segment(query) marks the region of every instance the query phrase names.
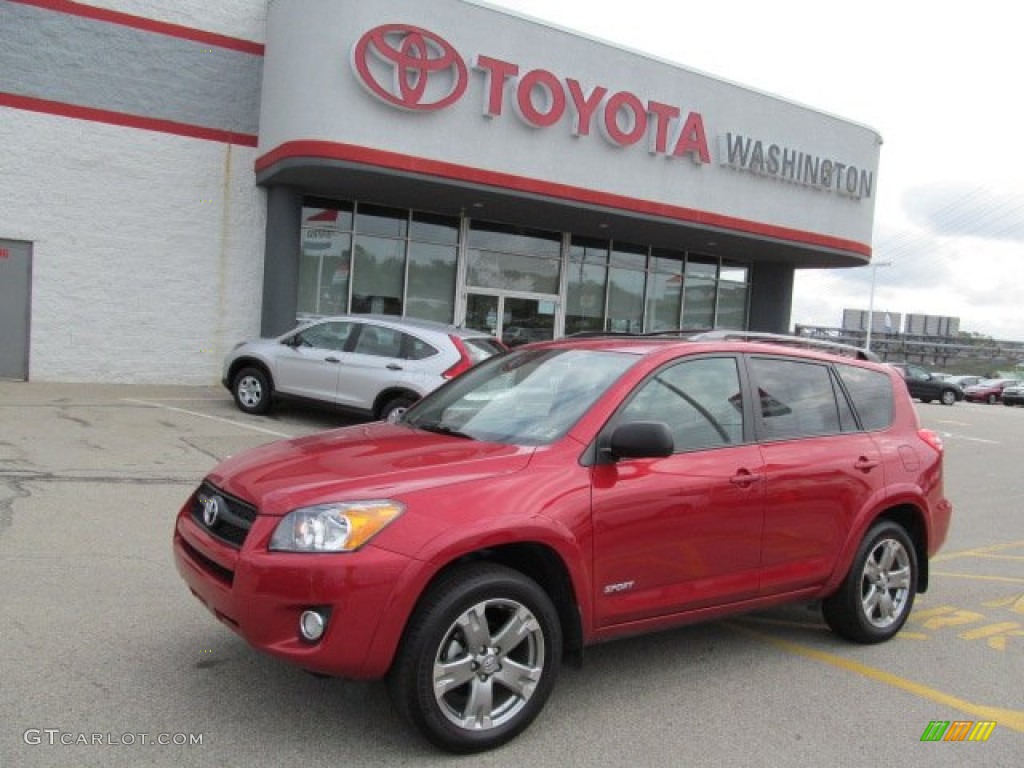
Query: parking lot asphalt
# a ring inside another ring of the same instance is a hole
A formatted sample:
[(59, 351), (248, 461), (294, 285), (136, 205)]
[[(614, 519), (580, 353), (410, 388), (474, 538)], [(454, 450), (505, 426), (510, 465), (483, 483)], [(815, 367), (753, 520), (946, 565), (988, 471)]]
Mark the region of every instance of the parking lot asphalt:
[[(261, 443), (350, 423), (338, 414), (294, 405), (257, 418), (238, 413), (225, 390), (214, 387), (140, 387), (0, 382), (0, 766), (445, 765), (465, 762), (429, 748), (393, 711), (382, 684), (319, 679), (253, 651), (209, 614), (189, 593), (172, 565), (170, 546), (174, 515), (203, 475), (220, 459)], [(956, 508), (950, 536), (932, 567), (932, 587), (915, 605), (910, 621), (897, 638), (880, 646), (853, 646), (830, 634), (814, 606), (797, 606), (588, 648), (582, 670), (566, 667), (543, 714), (525, 734), (499, 750), (470, 758), (474, 766), (786, 766), (943, 765), (1020, 766), (1024, 752), (1024, 409), (960, 403), (954, 406), (917, 405), (924, 424), (942, 433), (947, 448), (946, 489)], [(931, 722), (994, 723), (986, 741), (921, 741)]]

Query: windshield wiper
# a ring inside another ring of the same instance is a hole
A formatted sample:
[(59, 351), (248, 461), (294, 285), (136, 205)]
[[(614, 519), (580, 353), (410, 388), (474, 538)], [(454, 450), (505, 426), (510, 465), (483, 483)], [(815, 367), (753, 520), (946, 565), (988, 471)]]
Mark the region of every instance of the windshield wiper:
[(452, 436), (472, 440), (476, 439), (472, 436), (457, 429), (439, 422), (428, 422), (426, 423), (415, 423), (411, 425), (425, 431)]

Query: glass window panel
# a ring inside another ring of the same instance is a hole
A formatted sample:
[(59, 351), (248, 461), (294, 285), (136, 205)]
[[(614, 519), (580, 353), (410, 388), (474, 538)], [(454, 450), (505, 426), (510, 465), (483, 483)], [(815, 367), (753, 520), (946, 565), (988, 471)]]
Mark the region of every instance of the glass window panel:
[(469, 244), (472, 248), (484, 250), (526, 254), (540, 256), (559, 257), (561, 249), (561, 237), (560, 233), (509, 226), (488, 222), (471, 222), (469, 237)]
[(716, 278), (718, 270), (718, 260), (710, 257), (701, 257), (690, 257), (687, 261), (685, 273), (689, 277), (693, 277)]
[(852, 400), (865, 430), (877, 430), (889, 427), (893, 417), (893, 398), (892, 385), (888, 377), (880, 372), (844, 364), (837, 364), (836, 369)]
[(685, 255), (679, 252), (662, 249), (653, 249), (651, 259), (651, 269), (657, 272), (679, 275), (683, 274)]
[(777, 359), (751, 358), (750, 367), (759, 396), (761, 423), (765, 436), (771, 439), (783, 439), (837, 433), (841, 431), (839, 411), (828, 366)]
[(642, 384), (616, 419), (620, 422), (639, 421), (658, 421), (666, 424), (672, 432), (676, 453), (742, 443), (744, 438), (741, 392), (737, 364), (734, 358), (704, 358), (678, 364), (663, 370)]
[(329, 228), (345, 231), (350, 231), (352, 227), (352, 205), (348, 203), (311, 198), (304, 200), (304, 206), (302, 210), (302, 227)]
[(572, 237), (569, 254), (571, 262), (581, 262), (589, 264), (607, 264), (608, 260), (609, 242), (605, 241), (579, 237)]
[(709, 329), (713, 327), (714, 319), (716, 281), (708, 279), (686, 277), (684, 285), (683, 320), (682, 327), (689, 329)]
[(320, 253), (303, 248), (300, 259), (297, 310), (299, 314), (319, 314), (319, 291), (322, 257)]
[(352, 294), (352, 311), (358, 313), (368, 313), (402, 315), (405, 265), (405, 241), (374, 237), (356, 236), (354, 247), (354, 278)]
[(467, 281), (469, 285), (487, 288), (549, 294), (557, 294), (559, 290), (559, 260), (551, 258), (539, 258), (520, 254), (500, 253), (471, 249), (467, 256)]
[(748, 283), (749, 269), (748, 265), (723, 261), (720, 274), (720, 280), (728, 282)]
[(456, 245), (458, 241), (459, 227), (459, 220), (455, 218), (414, 212), (411, 225), (410, 234), (411, 239), (420, 241), (451, 245)]
[(504, 301), (502, 331), (502, 342), (511, 347), (530, 342), (553, 339), (556, 306), (554, 302), (540, 301), (533, 299), (506, 297)]
[(682, 294), (682, 275), (655, 273), (650, 276), (650, 288), (647, 307), (647, 331), (675, 330), (679, 328), (680, 318), (680, 309)]
[(397, 330), (372, 324), (363, 324), (360, 331), (354, 350), (355, 353), (383, 357), (400, 357), (403, 338), (404, 334)]
[(604, 327), (603, 319), (604, 315), (607, 274), (607, 267), (599, 264), (589, 264), (581, 262), (572, 262), (569, 267), (566, 314), (565, 319), (565, 333), (570, 334), (586, 331), (601, 331)]
[[(351, 248), (351, 235), (341, 233), (333, 233), (331, 247), (317, 251), (321, 254), (320, 273), (316, 313), (324, 315), (345, 313), (348, 309)], [(308, 245), (303, 245), (303, 256), (308, 252)], [(300, 270), (306, 262), (304, 258), (300, 264)], [(303, 279), (300, 273), (300, 284)]]
[(608, 310), (605, 331), (642, 333), (644, 303), (645, 271), (611, 268), (610, 275), (608, 297)]
[(302, 344), (316, 348), (337, 351), (343, 351), (355, 324), (345, 321), (319, 323), (309, 327), (300, 332), (298, 336)]
[(610, 256), (611, 264), (614, 266), (624, 267), (634, 269), (646, 269), (647, 263), (647, 248), (643, 246), (616, 243), (613, 247)]
[(746, 326), (746, 314), (748, 285), (740, 283), (720, 282), (718, 286), (718, 311), (716, 327), (728, 329), (744, 330)]
[(355, 223), (356, 231), (360, 234), (376, 235), (401, 238), (406, 237), (409, 212), (403, 209), (394, 209), (362, 204), (358, 208)]
[(453, 322), (457, 248), (449, 246), (415, 242), (411, 242), (409, 248), (409, 266), (408, 287), (405, 314), (412, 317), (448, 323)]

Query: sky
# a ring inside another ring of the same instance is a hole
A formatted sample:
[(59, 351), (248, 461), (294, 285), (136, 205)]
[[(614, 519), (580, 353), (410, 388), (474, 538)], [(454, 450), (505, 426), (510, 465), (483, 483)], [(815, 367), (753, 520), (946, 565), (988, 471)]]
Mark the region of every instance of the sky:
[(926, 314), (959, 317), (961, 331), (1007, 340), (1024, 340), (1024, 154), (1021, 130), (1024, 125), (1024, 48), (1014, 4), (1003, 0), (977, 0), (973, 4), (946, 0), (862, 0), (854, 5), (805, 0), (725, 0), (697, 3), (650, 0), (488, 0), (495, 5), (832, 114), (874, 128), (883, 138), (875, 204), (872, 267), (797, 271), (791, 323), (840, 326), (843, 308), (868, 310), (873, 291), (875, 312)]

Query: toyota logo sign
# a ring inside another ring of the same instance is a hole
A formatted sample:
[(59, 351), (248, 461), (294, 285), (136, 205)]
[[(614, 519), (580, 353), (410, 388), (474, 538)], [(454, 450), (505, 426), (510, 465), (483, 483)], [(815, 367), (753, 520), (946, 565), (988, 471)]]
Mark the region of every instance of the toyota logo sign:
[(388, 24), (371, 29), (360, 38), (352, 49), (352, 65), (360, 82), (372, 95), (393, 106), (413, 111), (429, 111), (442, 109), (458, 101), (467, 88), (468, 78), (467, 66), (455, 48), (444, 39), (429, 31), (415, 26), (399, 24)]

